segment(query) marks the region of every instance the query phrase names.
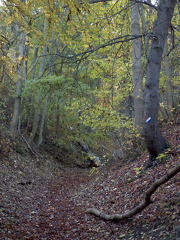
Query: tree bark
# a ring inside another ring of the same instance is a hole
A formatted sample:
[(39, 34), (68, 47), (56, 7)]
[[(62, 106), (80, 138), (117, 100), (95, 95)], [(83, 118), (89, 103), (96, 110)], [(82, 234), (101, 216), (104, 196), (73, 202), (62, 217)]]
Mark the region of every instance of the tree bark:
[(42, 113), (41, 121), (39, 129), (39, 134), (38, 141), (36, 145), (37, 147), (41, 145), (43, 140), (43, 134), (44, 126), (45, 122), (46, 114), (48, 99), (48, 94), (47, 94), (44, 101), (44, 107)]
[(167, 108), (168, 116), (171, 120), (172, 116), (173, 100), (172, 92), (171, 77), (171, 73), (169, 60), (168, 51), (168, 45), (167, 40), (165, 44), (164, 50), (165, 58), (164, 56), (165, 63), (164, 67), (166, 79), (166, 92), (167, 104)]
[(26, 44), (25, 46), (26, 38), (26, 33), (24, 33), (23, 30), (20, 34), (19, 47), (19, 55), (18, 74), (17, 72), (18, 77), (16, 91), (16, 95), (15, 99), (13, 115), (11, 123), (10, 131), (13, 137), (17, 137), (19, 119), (20, 115), (21, 96), (22, 90), (22, 86), (23, 82), (25, 79), (25, 59), (24, 61), (26, 54)]
[(159, 96), (159, 81), (160, 73), (162, 58), (163, 51), (167, 35), (168, 35), (168, 30), (171, 25), (171, 21), (174, 11), (176, 0), (160, 0), (158, 8), (158, 12), (157, 19), (154, 26), (153, 31), (152, 43), (148, 59), (147, 71), (145, 89), (145, 112), (144, 110), (145, 119), (149, 119), (150, 121), (145, 122), (144, 130), (145, 136), (145, 141), (150, 155), (147, 167), (154, 165), (154, 162), (158, 155), (163, 152), (167, 145), (166, 141), (159, 131), (158, 124), (158, 118)]
[[(32, 130), (28, 141), (30, 145), (32, 145), (36, 134), (37, 134), (38, 126), (40, 118), (40, 109), (41, 93), (41, 89), (38, 90), (38, 95), (36, 105), (37, 106), (34, 115), (34, 117)], [(42, 78), (44, 72), (45, 66), (45, 62), (47, 50), (47, 43), (43, 48), (41, 61), (38, 75), (39, 79)], [(47, 34), (47, 29), (48, 23), (46, 19), (44, 21), (44, 38), (46, 38)], [(39, 24), (39, 29), (40, 27), (40, 22)]]
[(92, 208), (87, 209), (86, 212), (92, 214), (101, 218), (108, 221), (117, 221), (124, 220), (130, 218), (134, 216), (138, 213), (140, 212), (153, 202), (151, 199), (152, 194), (157, 190), (160, 186), (168, 181), (173, 177), (179, 172), (180, 172), (180, 163), (165, 175), (161, 178), (155, 181), (151, 186), (146, 192), (144, 196), (144, 201), (141, 203), (139, 205), (128, 212), (123, 214), (107, 214), (100, 211), (98, 209)]
[[(143, 135), (143, 95), (142, 76), (142, 70), (141, 57), (142, 55), (141, 40), (142, 39), (138, 38), (132, 41), (132, 65), (133, 63), (132, 70), (133, 85), (134, 87), (133, 91), (134, 99), (134, 117), (135, 127), (137, 127), (138, 131), (142, 137)], [(132, 5), (131, 12), (131, 19), (132, 17), (131, 24), (131, 31), (133, 36), (137, 36), (140, 35), (140, 31), (139, 12), (139, 4), (137, 3)]]

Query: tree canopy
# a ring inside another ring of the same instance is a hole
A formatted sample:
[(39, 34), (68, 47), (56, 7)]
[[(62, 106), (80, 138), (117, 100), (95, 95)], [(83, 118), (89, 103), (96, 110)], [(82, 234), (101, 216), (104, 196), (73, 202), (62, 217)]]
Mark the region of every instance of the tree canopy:
[[(135, 63), (132, 58), (132, 41), (139, 39), (141, 44), (141, 67), (140, 71), (142, 84), (142, 92), (144, 90), (147, 73), (146, 68), (149, 62), (148, 57), (151, 45), (156, 38), (153, 28), (159, 6), (148, 1), (73, 1), (55, 1), (7, 0), (1, 8), (1, 93), (6, 89), (12, 93), (15, 100), (15, 106), (12, 112), (11, 132), (16, 137), (19, 131), (24, 135), (32, 148), (37, 147), (47, 139), (56, 145), (66, 145), (69, 141), (73, 144), (84, 141), (93, 148), (102, 145), (111, 153), (119, 151), (118, 158), (122, 158), (138, 145), (140, 135), (134, 125), (135, 109), (133, 98), (140, 98), (138, 92), (133, 96), (135, 89), (132, 79), (132, 70)], [(167, 38), (167, 44), (162, 56), (162, 63), (159, 87), (160, 98), (159, 117), (160, 121), (171, 121), (173, 117), (172, 113), (176, 112), (179, 107), (178, 87), (179, 69), (178, 61), (179, 57), (179, 8), (178, 3), (175, 8), (172, 20), (172, 24), (169, 28)], [(132, 34), (131, 20), (131, 11), (133, 5), (138, 5), (139, 19), (139, 34)], [(145, 125), (146, 117), (152, 117), (145, 114), (141, 120), (141, 125)]]

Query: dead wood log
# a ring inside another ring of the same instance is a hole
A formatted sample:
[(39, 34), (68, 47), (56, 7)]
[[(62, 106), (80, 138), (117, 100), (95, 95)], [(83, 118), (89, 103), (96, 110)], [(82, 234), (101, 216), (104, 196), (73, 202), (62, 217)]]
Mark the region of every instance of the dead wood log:
[(141, 203), (139, 205), (128, 212), (123, 214), (107, 214), (100, 211), (98, 209), (92, 208), (87, 209), (86, 212), (92, 214), (101, 218), (107, 221), (117, 221), (124, 220), (130, 218), (134, 216), (138, 213), (140, 212), (153, 202), (151, 199), (152, 194), (157, 190), (160, 186), (168, 181), (173, 177), (179, 172), (180, 172), (180, 164), (179, 164), (171, 170), (165, 175), (159, 179), (154, 182), (151, 186), (146, 192), (144, 197), (144, 201)]

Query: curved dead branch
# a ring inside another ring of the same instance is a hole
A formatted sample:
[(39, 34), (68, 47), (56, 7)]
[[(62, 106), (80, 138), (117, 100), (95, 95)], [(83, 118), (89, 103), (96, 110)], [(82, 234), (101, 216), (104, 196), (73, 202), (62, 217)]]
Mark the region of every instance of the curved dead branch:
[(165, 175), (161, 178), (155, 181), (151, 186), (146, 192), (144, 197), (144, 201), (138, 205), (138, 206), (126, 213), (122, 214), (107, 214), (100, 211), (98, 209), (92, 208), (87, 209), (86, 212), (92, 214), (101, 218), (108, 221), (117, 221), (124, 220), (130, 218), (134, 216), (138, 213), (140, 212), (153, 202), (151, 199), (152, 194), (157, 190), (160, 186), (168, 181), (173, 177), (179, 172), (180, 172), (180, 164), (179, 164), (171, 170)]

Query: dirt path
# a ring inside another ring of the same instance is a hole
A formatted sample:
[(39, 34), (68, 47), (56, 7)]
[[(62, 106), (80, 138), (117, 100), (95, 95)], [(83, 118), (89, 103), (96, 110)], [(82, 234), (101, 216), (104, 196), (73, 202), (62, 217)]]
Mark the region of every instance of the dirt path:
[[(42, 156), (38, 161), (26, 156), (22, 156), (17, 154), (13, 154), (8, 158), (1, 159), (0, 186), (1, 195), (0, 204), (0, 239), (5, 240), (23, 240), (27, 239), (32, 240), (91, 240), (131, 240), (151, 239), (158, 240), (176, 240), (180, 239), (180, 220), (179, 216), (180, 202), (179, 190), (180, 182), (179, 174), (158, 190), (153, 197), (154, 203), (132, 219), (118, 223), (106, 222), (86, 213), (85, 210), (90, 207), (96, 207), (101, 210), (111, 213), (117, 212), (121, 213), (133, 208), (142, 200), (144, 192), (154, 180), (162, 176), (179, 161), (179, 155), (174, 154), (169, 154), (166, 162), (158, 166), (143, 173), (140, 172), (148, 154), (144, 154), (131, 164), (120, 166), (118, 164), (112, 168), (105, 167), (99, 168), (92, 176), (88, 170), (59, 168), (59, 164), (54, 162), (48, 157)], [(179, 136), (179, 130), (176, 129), (175, 134), (171, 138), (174, 145), (173, 149), (177, 149)]]

